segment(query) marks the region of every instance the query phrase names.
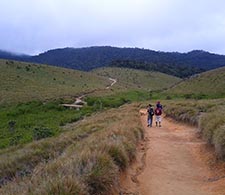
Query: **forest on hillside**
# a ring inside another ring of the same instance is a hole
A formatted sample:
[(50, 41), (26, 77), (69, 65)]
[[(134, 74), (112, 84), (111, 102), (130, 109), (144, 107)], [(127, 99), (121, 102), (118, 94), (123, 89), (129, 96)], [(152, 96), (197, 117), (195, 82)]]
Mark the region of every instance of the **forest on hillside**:
[(23, 56), (15, 55), (9, 53), (0, 51), (0, 58), (12, 59), (52, 65), (80, 70), (88, 71), (96, 68), (108, 66), (114, 66), (135, 68), (139, 69), (160, 71), (161, 72), (180, 77), (187, 77), (191, 75), (220, 67), (225, 66), (225, 55), (219, 55), (199, 50), (192, 51), (187, 53), (169, 52), (163, 52), (150, 50), (146, 49), (132, 48), (121, 48), (106, 46), (103, 47), (72, 48), (66, 48), (50, 50), (41, 54), (33, 56), (21, 55)]
[(204, 69), (192, 66), (180, 66), (176, 64), (172, 64), (166, 63), (168, 64), (154, 63), (144, 62), (132, 60), (115, 60), (117, 61), (113, 61), (108, 65), (111, 66), (129, 68), (144, 70), (149, 71), (155, 71), (160, 72), (171, 75), (183, 78), (190, 76), (194, 74), (198, 74), (199, 73), (204, 72)]

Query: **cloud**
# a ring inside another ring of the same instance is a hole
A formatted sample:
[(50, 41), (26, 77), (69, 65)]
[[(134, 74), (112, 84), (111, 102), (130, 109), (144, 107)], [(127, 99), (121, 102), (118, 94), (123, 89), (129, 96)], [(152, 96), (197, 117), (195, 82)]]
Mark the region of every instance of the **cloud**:
[(0, 13), (0, 22), (1, 28), (0, 35), (1, 49), (32, 54), (42, 52), (52, 48), (72, 46), (73, 47), (79, 47), (95, 45), (107, 45), (120, 46), (143, 47), (151, 49), (166, 51), (180, 51), (184, 52), (194, 49), (202, 49), (225, 54), (225, 43), (224, 39), (225, 31), (225, 15), (224, 10), (225, 2), (221, 0), (214, 1), (208, 0), (156, 0), (55, 0), (1, 0), (0, 5), (2, 9)]

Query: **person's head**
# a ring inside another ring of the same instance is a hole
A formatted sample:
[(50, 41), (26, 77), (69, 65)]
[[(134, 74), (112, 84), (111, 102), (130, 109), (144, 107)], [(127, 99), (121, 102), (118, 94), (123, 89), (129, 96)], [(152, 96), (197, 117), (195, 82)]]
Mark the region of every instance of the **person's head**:
[(157, 104), (160, 104), (160, 101), (158, 101)]
[(151, 103), (150, 105), (149, 103), (149, 107), (152, 107)]

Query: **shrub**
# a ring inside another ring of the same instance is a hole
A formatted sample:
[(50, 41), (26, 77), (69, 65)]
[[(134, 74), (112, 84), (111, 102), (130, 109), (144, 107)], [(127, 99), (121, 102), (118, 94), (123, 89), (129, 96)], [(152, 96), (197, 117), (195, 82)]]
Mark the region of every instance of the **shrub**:
[(35, 140), (39, 140), (45, 138), (50, 137), (54, 135), (54, 132), (50, 129), (46, 127), (36, 127), (35, 129), (34, 127), (33, 134), (33, 139)]
[(186, 99), (190, 99), (194, 97), (192, 96), (195, 94), (191, 93), (193, 94), (184, 94), (184, 98)]
[(30, 71), (30, 68), (27, 66), (25, 67), (26, 71)]
[(220, 158), (225, 159), (225, 125), (221, 126), (217, 129), (213, 138), (213, 142), (215, 146), (216, 151)]
[(10, 138), (10, 143), (9, 144), (10, 146), (17, 145), (22, 137), (21, 135), (15, 135)]
[(166, 98), (166, 100), (171, 100), (173, 98), (171, 96), (167, 95)]
[(10, 132), (14, 132), (15, 130), (16, 121), (10, 121), (8, 122), (9, 128), (9, 130)]

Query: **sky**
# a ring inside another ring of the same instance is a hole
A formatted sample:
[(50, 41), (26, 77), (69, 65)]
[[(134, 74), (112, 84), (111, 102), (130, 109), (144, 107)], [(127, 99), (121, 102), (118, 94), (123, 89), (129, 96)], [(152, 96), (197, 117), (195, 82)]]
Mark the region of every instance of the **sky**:
[(73, 47), (78, 48), (82, 47), (97, 46), (136, 47), (160, 51), (177, 52), (186, 52), (197, 49), (225, 55), (225, 0), (0, 0), (0, 49), (13, 52), (33, 55), (38, 54), (51, 49), (67, 47)]

